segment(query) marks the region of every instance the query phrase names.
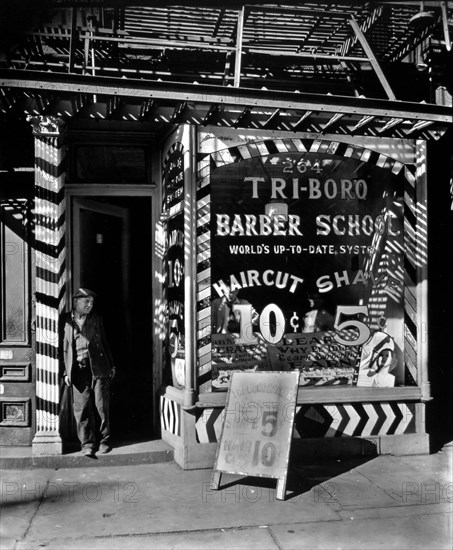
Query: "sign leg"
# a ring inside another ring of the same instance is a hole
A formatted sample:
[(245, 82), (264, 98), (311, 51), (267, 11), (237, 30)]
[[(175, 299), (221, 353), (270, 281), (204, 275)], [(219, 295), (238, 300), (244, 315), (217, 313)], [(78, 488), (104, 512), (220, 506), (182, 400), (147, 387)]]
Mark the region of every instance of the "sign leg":
[(214, 490), (218, 490), (220, 482), (221, 476), (221, 472), (217, 471), (213, 471), (211, 479), (211, 489)]
[(276, 498), (279, 500), (285, 500), (286, 484), (286, 478), (278, 478), (277, 481), (277, 491)]

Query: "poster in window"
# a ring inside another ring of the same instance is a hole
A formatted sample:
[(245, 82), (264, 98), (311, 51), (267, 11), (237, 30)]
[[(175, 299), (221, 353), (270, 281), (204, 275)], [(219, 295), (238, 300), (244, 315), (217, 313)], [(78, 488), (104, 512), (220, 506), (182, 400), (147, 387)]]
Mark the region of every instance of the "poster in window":
[(183, 200), (184, 174), (184, 164), (183, 147), (181, 143), (175, 142), (170, 148), (166, 156), (164, 164), (164, 182), (163, 211), (166, 222), (166, 242), (164, 263), (166, 270), (166, 316), (167, 320), (165, 365), (171, 365), (171, 376), (174, 387), (181, 388), (185, 386), (184, 376), (185, 372), (184, 363), (185, 359), (184, 320), (184, 223)]

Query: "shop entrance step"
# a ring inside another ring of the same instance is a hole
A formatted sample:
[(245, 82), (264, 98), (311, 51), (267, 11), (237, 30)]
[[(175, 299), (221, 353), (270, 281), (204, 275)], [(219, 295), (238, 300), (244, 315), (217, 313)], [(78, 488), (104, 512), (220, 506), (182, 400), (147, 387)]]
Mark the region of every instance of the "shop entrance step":
[(59, 455), (32, 456), (32, 447), (0, 447), (0, 469), (10, 469), (47, 468), (55, 469), (100, 466), (118, 466), (138, 464), (146, 464), (172, 462), (174, 458), (173, 448), (161, 439), (132, 443), (128, 442), (123, 443), (119, 442), (113, 445), (111, 452), (107, 454), (96, 454), (95, 458), (84, 457), (79, 450)]

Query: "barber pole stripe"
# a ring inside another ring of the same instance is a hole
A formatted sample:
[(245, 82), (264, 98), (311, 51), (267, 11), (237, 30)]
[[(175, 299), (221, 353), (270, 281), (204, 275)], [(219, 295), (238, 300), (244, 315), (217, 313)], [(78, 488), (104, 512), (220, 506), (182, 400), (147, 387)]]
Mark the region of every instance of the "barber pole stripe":
[[(417, 295), (416, 291), (417, 271), (417, 229), (416, 225), (417, 221), (415, 180), (415, 167), (404, 166), (404, 173), (406, 180), (404, 194), (404, 247), (405, 251), (404, 264), (404, 306), (405, 324), (404, 337), (405, 359), (405, 381), (406, 385), (412, 384), (416, 385), (418, 374), (417, 370), (416, 351), (417, 331)], [(415, 359), (411, 361), (408, 353), (410, 349), (414, 349)]]
[(224, 417), (224, 409), (220, 408), (212, 408), (203, 410), (196, 421), (196, 441), (199, 443), (211, 443), (219, 441)]
[[(210, 259), (211, 255), (210, 214), (210, 204), (211, 200), (210, 193), (209, 178), (207, 177), (197, 184), (197, 239), (196, 243), (197, 249), (197, 290), (196, 294), (197, 310), (197, 321), (196, 340), (198, 369), (197, 384), (199, 393), (204, 393), (210, 391), (212, 387), (211, 380), (211, 343), (210, 339), (211, 329), (211, 319), (210, 292), (211, 278)], [(205, 172), (206, 166), (203, 162), (201, 167)]]
[(181, 405), (165, 396), (161, 396), (160, 401), (160, 406), (161, 412), (160, 416), (161, 420), (161, 426), (162, 430), (166, 431), (172, 434), (177, 436), (181, 436), (181, 411), (182, 413)]
[[(34, 128), (35, 142), (35, 195), (36, 283), (36, 362), (37, 437), (41, 433), (59, 436), (59, 372), (58, 349), (58, 321), (65, 304), (65, 206), (63, 189), (65, 174), (64, 170), (65, 150), (61, 142), (61, 121), (47, 117), (34, 117), (30, 120)], [(46, 133), (51, 126), (52, 132), (50, 136)]]

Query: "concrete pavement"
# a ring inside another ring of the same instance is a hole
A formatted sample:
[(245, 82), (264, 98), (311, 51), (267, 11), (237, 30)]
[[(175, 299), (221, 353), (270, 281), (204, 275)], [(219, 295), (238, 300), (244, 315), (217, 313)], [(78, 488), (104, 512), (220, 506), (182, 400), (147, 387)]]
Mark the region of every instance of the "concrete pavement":
[(452, 471), (453, 447), (449, 445), (434, 455), (364, 457), (293, 463), (288, 479), (286, 501), (276, 500), (276, 481), (262, 478), (248, 478), (223, 474), (218, 492), (210, 489), (211, 470), (184, 471), (174, 462), (112, 466), (97, 466), (90, 462), (90, 467), (9, 469), (2, 470), (1, 548), (23, 550), (42, 548), (53, 549), (215, 549), (220, 550), (265, 549), (346, 549), (448, 549), (452, 548), (453, 486)]

